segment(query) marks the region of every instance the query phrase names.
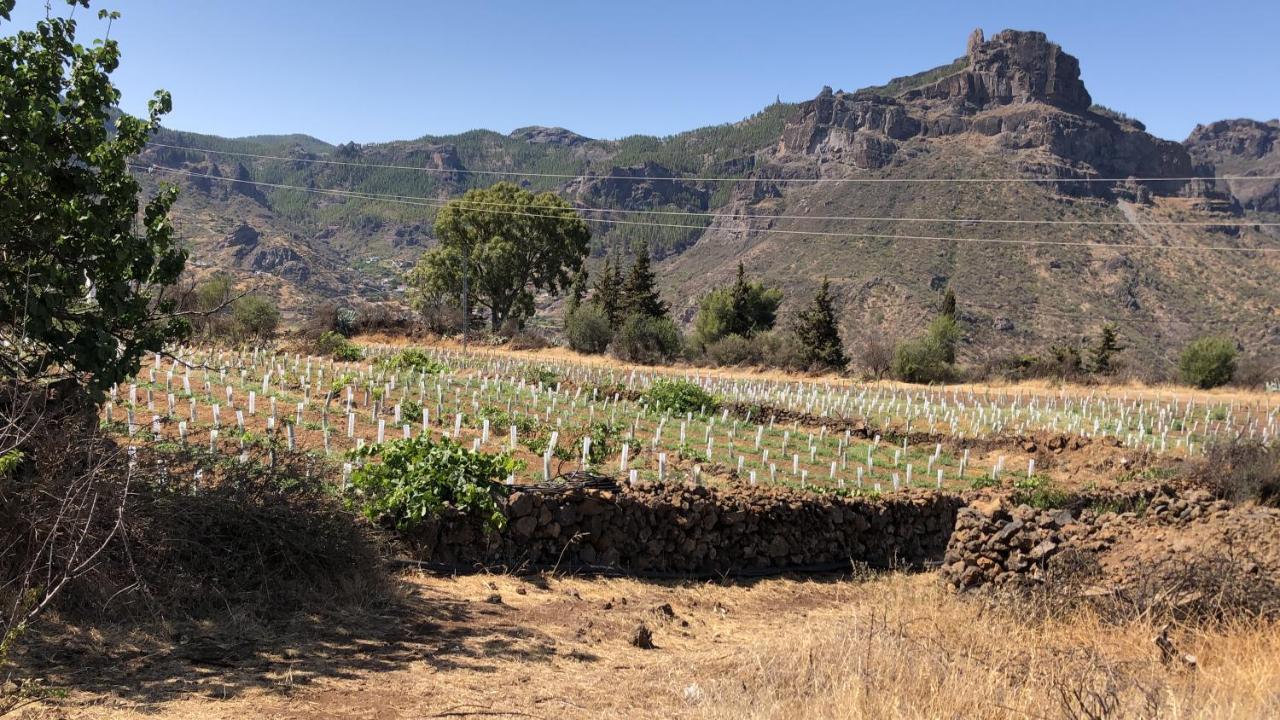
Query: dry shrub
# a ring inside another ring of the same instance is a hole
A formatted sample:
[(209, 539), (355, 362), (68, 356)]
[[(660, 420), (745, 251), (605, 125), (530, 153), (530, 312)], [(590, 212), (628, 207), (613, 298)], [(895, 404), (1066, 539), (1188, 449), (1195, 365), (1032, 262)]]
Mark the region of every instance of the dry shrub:
[[(159, 451), (144, 449), (138, 455), (138, 471), (145, 479), (131, 499), (125, 535), (127, 551), (112, 555), (113, 565), (104, 567), (96, 581), (103, 587), (124, 587), (132, 581), (134, 590), (119, 599), (121, 605), (147, 606), (164, 614), (198, 616), (240, 605), (266, 618), (294, 612), (318, 601), (330, 606), (355, 599), (350, 595), (378, 591), (384, 579), (376, 547), (362, 525), (328, 489), (336, 473), (330, 463), (301, 452), (274, 451), (272, 459), (242, 463), (237, 460), (212, 458), (204, 451), (188, 447)], [(133, 577), (117, 576), (127, 563)], [(199, 481), (192, 481), (195, 471), (203, 473)]]
[(879, 380), (887, 376), (893, 365), (895, 349), (895, 341), (883, 335), (873, 334), (855, 343), (856, 350), (854, 354), (856, 362), (866, 376), (872, 379)]
[(332, 464), (304, 453), (272, 449), (246, 462), (190, 446), (146, 445), (130, 450), (97, 433), (95, 416), (80, 413), (78, 425), (65, 416), (57, 423), (40, 425), (22, 444), (27, 457), (19, 471), (0, 479), (0, 548), (0, 595), (10, 631), (29, 614), (29, 596), (40, 602), (54, 590), (62, 591), (47, 604), (67, 618), (88, 622), (158, 615), (168, 617), (198, 616), (239, 607), (267, 617), (290, 612), (317, 601), (330, 605), (381, 589), (383, 575), (376, 547), (355, 515), (346, 511), (330, 488), (336, 473)]
[(1280, 505), (1280, 445), (1265, 446), (1259, 443), (1242, 443), (1216, 445), (1210, 448), (1199, 470), (1199, 478), (1221, 498), (1235, 502), (1253, 501), (1273, 506)]
[(1044, 584), (999, 598), (1010, 607), (1020, 607), (1025, 612), (1056, 616), (1086, 608), (1101, 621), (1118, 628), (1135, 622), (1172, 623), (1189, 627), (1214, 627), (1245, 621), (1280, 619), (1280, 581), (1246, 549), (1226, 543), (1220, 547), (1133, 562), (1105, 571), (1097, 555), (1089, 550), (1069, 549), (1050, 559)]
[(62, 598), (76, 581), (100, 563), (108, 546), (120, 535), (131, 478), (123, 453), (96, 432), (96, 419), (73, 385), (38, 386), (7, 383), (0, 387), (0, 616), (0, 664), (39, 615)]
[(1280, 382), (1280, 363), (1275, 358), (1259, 354), (1248, 354), (1239, 359), (1230, 384), (1237, 387), (1249, 389), (1261, 389), (1269, 382)]
[(1093, 601), (1102, 616), (1117, 624), (1143, 618), (1156, 622), (1171, 622), (1193, 626), (1209, 626), (1233, 623), (1243, 619), (1259, 619), (1274, 620), (1280, 618), (1280, 581), (1267, 571), (1243, 548), (1229, 546), (1151, 562), (1135, 563), (1114, 593), (1099, 596)]
[(510, 349), (515, 350), (537, 350), (552, 347), (554, 344), (538, 331), (526, 328), (516, 331), (511, 337), (509, 344)]

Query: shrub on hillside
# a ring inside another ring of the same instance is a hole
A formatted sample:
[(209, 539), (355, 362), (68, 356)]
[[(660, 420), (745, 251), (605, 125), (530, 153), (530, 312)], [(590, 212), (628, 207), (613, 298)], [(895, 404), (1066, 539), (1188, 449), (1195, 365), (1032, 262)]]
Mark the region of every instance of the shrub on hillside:
[(1280, 359), (1267, 357), (1256, 354), (1250, 354), (1239, 359), (1236, 364), (1236, 369), (1232, 378), (1233, 385), (1245, 388), (1263, 388), (1267, 383), (1280, 381)]
[(279, 310), (270, 299), (259, 295), (246, 295), (235, 300), (232, 304), (232, 317), (238, 336), (249, 339), (265, 339), (274, 335), (281, 318)]
[(1237, 352), (1233, 343), (1226, 338), (1212, 337), (1204, 337), (1190, 343), (1180, 356), (1179, 368), (1183, 382), (1205, 389), (1221, 386), (1230, 381), (1235, 371)]
[(893, 374), (902, 381), (914, 383), (924, 383), (943, 382), (951, 377), (952, 368), (946, 361), (946, 357), (941, 348), (927, 338), (918, 338), (900, 344), (895, 353), (893, 365)]
[(892, 369), (895, 351), (893, 343), (882, 336), (872, 336), (859, 342), (856, 357), (859, 366), (867, 376), (877, 380), (881, 379)]
[(776, 329), (770, 332), (757, 335), (753, 340), (761, 365), (782, 370), (801, 371), (808, 369), (808, 361), (803, 347), (793, 331), (784, 329)]
[(354, 362), (362, 359), (362, 352), (360, 348), (344, 336), (334, 331), (327, 331), (320, 335), (312, 345), (312, 349), (317, 355), (330, 357), (338, 361)]
[(758, 364), (760, 360), (757, 342), (736, 334), (730, 334), (706, 344), (703, 353), (707, 361), (717, 366), (737, 366)]
[(666, 364), (681, 353), (682, 341), (679, 329), (669, 317), (655, 317), (638, 314), (633, 314), (627, 318), (623, 325), (614, 336), (612, 345), (614, 354), (624, 361), (646, 364)]
[(699, 413), (707, 413), (717, 409), (718, 403), (714, 397), (697, 384), (684, 380), (656, 380), (644, 395), (645, 399), (651, 408), (661, 411), (668, 411), (674, 414)]
[(472, 450), (448, 438), (435, 439), (425, 435), (366, 446), (350, 453), (354, 458), (370, 461), (354, 470), (351, 477), (356, 503), (367, 517), (376, 522), (384, 522), (402, 530), (411, 530), (450, 507), (481, 518), (490, 529), (499, 529), (505, 520), (497, 501), (504, 491), (503, 481), (518, 469), (517, 461), (504, 453), (495, 454)]
[(935, 319), (924, 336), (900, 344), (895, 352), (893, 371), (897, 378), (907, 382), (920, 383), (943, 382), (953, 376), (953, 364), (960, 333), (954, 318), (944, 315)]
[(523, 328), (511, 336), (509, 343), (509, 347), (514, 350), (536, 350), (551, 347), (555, 344), (540, 332), (527, 328)]
[(356, 331), (357, 312), (352, 308), (340, 305), (335, 302), (329, 301), (321, 304), (310, 315), (301, 329), (303, 335), (312, 338), (318, 338), (326, 332), (332, 332), (344, 337), (351, 337)]
[(565, 320), (565, 330), (569, 346), (575, 351), (590, 354), (603, 353), (607, 348), (612, 336), (612, 328), (604, 311), (596, 303), (580, 304)]

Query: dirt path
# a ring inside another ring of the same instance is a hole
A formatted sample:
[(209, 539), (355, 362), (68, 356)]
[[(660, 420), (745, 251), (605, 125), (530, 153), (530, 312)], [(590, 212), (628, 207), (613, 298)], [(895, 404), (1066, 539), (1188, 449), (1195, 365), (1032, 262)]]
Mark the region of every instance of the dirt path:
[[(1156, 702), (1163, 718), (1274, 717), (1280, 700), (1280, 632), (1274, 623), (1239, 623), (1209, 631), (1173, 631), (1172, 641), (1200, 660), (1195, 675), (1161, 661), (1151, 624), (1105, 625), (1088, 613), (1036, 618), (1032, 607), (1021, 605), (1003, 610), (944, 591), (934, 574), (887, 574), (863, 579), (777, 578), (734, 586), (611, 579), (491, 576), (440, 577), (403, 575), (403, 595), (392, 607), (374, 606), (302, 616), (287, 631), (271, 630), (238, 616), (204, 628), (176, 629), (173, 640), (147, 641), (93, 630), (48, 638), (19, 660), (45, 662), (46, 687), (69, 695), (19, 712), (22, 719), (243, 720), (247, 718), (401, 720), (414, 718), (705, 718), (1071, 717), (1073, 692), (1101, 694), (1116, 705), (1107, 717), (1142, 717)], [(630, 641), (641, 622), (653, 633), (653, 649), (639, 649)]]
[[(396, 608), (366, 611), (361, 617), (304, 619), (287, 632), (271, 631), (246, 621), (182, 632), (177, 642), (151, 645), (122, 638), (86, 637), (79, 634), (50, 639), (32, 652), (56, 664), (47, 680), (51, 687), (79, 687), (66, 701), (39, 710), (41, 718), (287, 718), (291, 719), (346, 718), (389, 719), (525, 713), (533, 717), (678, 717), (687, 711), (682, 691), (700, 677), (721, 671), (744, 643), (787, 636), (797, 619), (813, 615), (835, 618), (853, 586), (832, 580), (766, 580), (747, 585), (641, 583), (633, 580), (495, 576), (438, 577), (414, 574), (403, 576), (405, 594)], [(654, 649), (635, 648), (630, 640), (641, 623), (652, 631)]]

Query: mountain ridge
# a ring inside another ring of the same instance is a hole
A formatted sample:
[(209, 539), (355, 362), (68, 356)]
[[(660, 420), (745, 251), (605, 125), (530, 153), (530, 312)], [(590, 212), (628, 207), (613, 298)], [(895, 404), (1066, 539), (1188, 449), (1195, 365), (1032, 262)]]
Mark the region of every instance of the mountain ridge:
[[(1268, 352), (1280, 347), (1277, 292), (1263, 282), (1277, 271), (1274, 254), (1236, 253), (1194, 263), (1150, 257), (1158, 251), (1006, 244), (1027, 239), (1027, 227), (908, 222), (834, 221), (830, 217), (963, 218), (1051, 219), (1114, 224), (1035, 227), (1035, 237), (1049, 242), (1274, 246), (1275, 232), (1239, 225), (1274, 211), (1265, 193), (1211, 180), (1103, 183), (1090, 178), (1211, 176), (1219, 165), (1247, 175), (1250, 161), (1270, 167), (1272, 154), (1250, 159), (1248, 142), (1197, 129), (1184, 144), (1154, 137), (1140, 122), (1093, 104), (1075, 59), (1039, 32), (1005, 31), (988, 39), (977, 30), (955, 62), (850, 93), (825, 88), (812, 101), (774, 104), (747, 119), (661, 138), (642, 136), (597, 141), (560, 127), (526, 126), (505, 134), (487, 130), (368, 145), (332, 145), (301, 135), (218, 138), (165, 130), (159, 143), (291, 158), (278, 162), (155, 147), (142, 159), (158, 167), (284, 185), (444, 199), (499, 178), (470, 171), (515, 173), (531, 189), (559, 191), (579, 205), (617, 210), (611, 217), (639, 225), (594, 225), (596, 258), (645, 241), (652, 249), (674, 309), (685, 321), (712, 282), (727, 281), (738, 261), (788, 293), (787, 308), (813, 290), (817, 275), (833, 275), (847, 333), (852, 338), (874, 332), (908, 335), (928, 317), (942, 285), (970, 282), (956, 291), (970, 302), (968, 355), (1045, 345), (1115, 318), (1136, 331), (1136, 354), (1164, 359), (1184, 339), (1224, 325), (1210, 322), (1219, 310), (1238, 340)], [(401, 273), (430, 243), (430, 209), (266, 188), (236, 191), (213, 188), (234, 183), (192, 178), (176, 213), (197, 251), (243, 274), (270, 282), (288, 301), (326, 296), (395, 299)], [(914, 189), (866, 182), (880, 178), (1007, 177), (1050, 181), (972, 192), (945, 182)], [(231, 258), (217, 254), (235, 228), (232, 215), (257, 229), (265, 246)], [(979, 234), (1002, 246), (867, 238), (834, 241), (833, 234), (951, 238)], [(1231, 275), (1242, 290), (1217, 289), (1197, 275), (1209, 266)], [(1067, 328), (1033, 318), (1033, 306), (1079, 318)], [(1190, 219), (1223, 226), (1154, 231), (1151, 222), (1186, 222)], [(1059, 277), (1065, 263), (1091, 280), (1074, 286)], [(698, 213), (665, 221), (639, 213), (651, 210)], [(370, 165), (428, 166), (437, 172), (413, 172)], [(702, 177), (747, 177), (745, 182), (707, 182)], [(896, 302), (906, 311), (867, 311)], [(1008, 279), (1043, 274), (1037, 284)], [(1188, 302), (1205, 313), (1178, 312)], [(975, 270), (995, 280), (966, 279)], [(1020, 300), (1004, 309), (997, 300)]]

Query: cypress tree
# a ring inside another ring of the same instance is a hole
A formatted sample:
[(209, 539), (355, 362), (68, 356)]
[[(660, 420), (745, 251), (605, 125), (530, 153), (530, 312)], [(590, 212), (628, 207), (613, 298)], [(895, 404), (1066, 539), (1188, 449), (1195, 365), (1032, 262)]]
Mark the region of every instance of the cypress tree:
[(656, 288), (656, 280), (651, 268), (647, 244), (637, 254), (633, 265), (622, 289), (622, 305), (626, 315), (639, 315), (658, 318), (666, 316), (667, 308)]
[(1112, 359), (1115, 354), (1126, 348), (1120, 346), (1116, 325), (1107, 322), (1101, 328), (1097, 342), (1089, 350), (1090, 359), (1089, 368), (1094, 373), (1107, 374), (1113, 369)]
[(619, 272), (618, 268), (606, 259), (593, 288), (592, 302), (598, 305), (608, 319), (611, 325), (616, 327), (622, 318), (622, 302)]
[(584, 264), (574, 276), (566, 302), (565, 311), (566, 317), (579, 307), (587, 291), (588, 272)]
[(957, 306), (955, 293), (949, 286), (944, 296), (941, 314), (954, 320), (957, 318)]
[(746, 337), (752, 330), (753, 323), (750, 293), (750, 289), (745, 279), (744, 264), (740, 261), (738, 267), (737, 279), (731, 290), (730, 303), (730, 315), (726, 324), (727, 334), (736, 334)]
[(821, 287), (810, 306), (800, 312), (795, 328), (795, 334), (802, 347), (806, 362), (812, 366), (821, 366), (841, 370), (847, 366), (848, 360), (844, 353), (828, 279), (824, 277)]

